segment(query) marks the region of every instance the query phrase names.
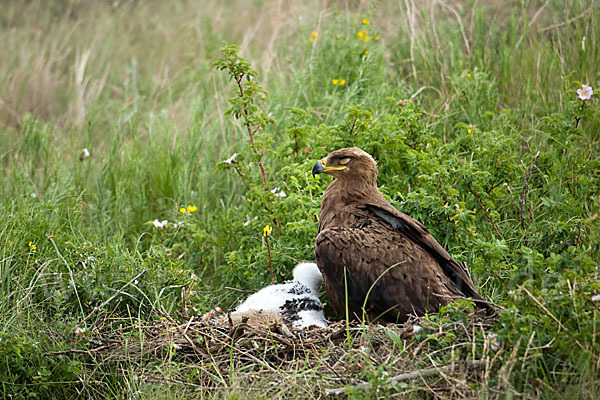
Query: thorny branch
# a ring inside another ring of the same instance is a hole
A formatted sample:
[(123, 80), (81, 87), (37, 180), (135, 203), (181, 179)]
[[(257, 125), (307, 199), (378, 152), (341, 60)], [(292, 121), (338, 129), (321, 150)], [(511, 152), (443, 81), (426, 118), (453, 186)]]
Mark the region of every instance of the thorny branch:
[(488, 213), (486, 209), (481, 202), (478, 197), (474, 192), (471, 187), (470, 184), (466, 183), (468, 188), (471, 193), (475, 198), (480, 207), (483, 211), (495, 230), (500, 239), (504, 239), (502, 235), (491, 217)]
[(243, 175), (238, 167), (234, 165), (234, 168), (240, 177), (244, 185), (248, 191), (251, 191), (251, 189), (247, 183)]
[[(259, 157), (258, 162), (264, 187), (268, 186), (267, 185), (267, 181), (266, 174), (261, 158), (263, 153), (260, 154), (256, 151), (255, 146), (254, 134), (257, 129), (253, 131), (248, 120), (248, 113), (247, 109), (246, 104), (242, 104), (242, 110), (244, 115), (244, 119), (248, 134), (251, 145), (252, 151)], [(239, 89), (240, 97), (242, 98), (244, 97), (243, 84), (242, 86), (243, 73), (239, 76), (234, 77)]]

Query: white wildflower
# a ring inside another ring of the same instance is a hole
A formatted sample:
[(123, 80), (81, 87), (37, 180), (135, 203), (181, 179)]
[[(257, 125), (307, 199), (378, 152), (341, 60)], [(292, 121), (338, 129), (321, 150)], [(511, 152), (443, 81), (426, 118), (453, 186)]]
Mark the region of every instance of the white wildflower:
[(82, 161), (90, 156), (90, 153), (88, 149), (86, 148), (84, 148), (81, 152), (79, 157), (80, 161)]
[(246, 220), (243, 225), (244, 227), (248, 226), (251, 221), (254, 221), (258, 219), (258, 217), (257, 216), (253, 218), (250, 218), (247, 214), (246, 216)]
[(498, 339), (498, 335), (494, 333), (490, 333), (489, 337), (490, 341), (490, 345), (491, 349), (495, 351), (499, 350), (500, 346), (500, 343)]
[(84, 337), (87, 331), (87, 329), (86, 328), (76, 327), (74, 331), (75, 335), (80, 338)]
[(280, 189), (280, 187), (274, 187), (271, 191), (274, 195), (276, 197), (285, 197), (287, 196), (286, 192)]
[(157, 228), (165, 228), (168, 222), (167, 220), (160, 221), (157, 219), (156, 218), (153, 222), (153, 225)]
[(584, 100), (582, 101), (589, 100), (594, 93), (591, 86), (583, 84), (581, 88), (576, 91), (578, 95), (579, 99)]
[(228, 159), (223, 161), (224, 163), (229, 164), (236, 163), (237, 161), (237, 153), (235, 153)]

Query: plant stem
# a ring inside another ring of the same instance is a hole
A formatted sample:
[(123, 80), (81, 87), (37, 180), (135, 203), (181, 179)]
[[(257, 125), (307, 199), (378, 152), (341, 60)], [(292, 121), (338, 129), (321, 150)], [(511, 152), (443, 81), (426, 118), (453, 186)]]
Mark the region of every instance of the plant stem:
[(275, 284), (275, 280), (272, 263), (270, 247), (269, 239), (269, 235), (266, 231), (264, 236), (265, 236), (268, 252), (268, 259), (270, 271), (272, 282), (272, 284)]
[(481, 202), (478, 197), (474, 192), (471, 187), (470, 184), (467, 184), (468, 188), (471, 193), (475, 198), (480, 207), (483, 211), (495, 230), (498, 236), (502, 239), (503, 239), (503, 237), (492, 218), (491, 217), (488, 213), (486, 209)]
[(245, 180), (241, 172), (237, 166), (234, 166), (234, 168), (240, 177), (243, 183), (248, 191), (251, 191), (251, 189)]
[[(247, 129), (249, 138), (251, 145), (252, 151), (259, 157), (258, 162), (259, 168), (260, 168), (263, 185), (265, 187), (267, 186), (267, 182), (266, 173), (264, 167), (262, 163), (261, 158), (263, 154), (256, 151), (255, 146), (254, 133), (252, 129), (248, 120), (248, 113), (247, 108), (245, 104), (242, 105), (242, 110), (244, 117), (244, 123)], [(244, 97), (243, 85), (242, 84), (243, 74), (239, 75), (241, 76), (236, 76), (235, 78), (239, 91), (241, 99)]]

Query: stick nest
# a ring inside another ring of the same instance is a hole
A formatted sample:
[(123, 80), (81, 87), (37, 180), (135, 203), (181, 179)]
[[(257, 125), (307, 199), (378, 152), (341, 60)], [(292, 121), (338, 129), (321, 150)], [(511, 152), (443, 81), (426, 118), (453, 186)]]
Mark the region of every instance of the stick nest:
[[(299, 396), (303, 398), (318, 398), (325, 394), (338, 394), (351, 390), (372, 390), (379, 392), (380, 387), (406, 394), (423, 390), (438, 397), (476, 397), (473, 387), (483, 384), (498, 352), (491, 352), (485, 329), (493, 322), (481, 317), (470, 317), (461, 322), (434, 323), (416, 320), (406, 324), (370, 325), (344, 321), (332, 322), (328, 328), (295, 329), (288, 325), (278, 316), (255, 312), (246, 315), (228, 314), (207, 320), (193, 317), (186, 321), (176, 321), (165, 313), (159, 320), (148, 323), (135, 319), (100, 318), (93, 335), (88, 339), (86, 352), (103, 363), (108, 363), (122, 369), (139, 369), (140, 379), (147, 383), (170, 383), (191, 390), (218, 390), (239, 391), (247, 395), (256, 390), (273, 397)], [(474, 348), (483, 359), (473, 360)], [(415, 333), (415, 323), (421, 324), (422, 331)]]

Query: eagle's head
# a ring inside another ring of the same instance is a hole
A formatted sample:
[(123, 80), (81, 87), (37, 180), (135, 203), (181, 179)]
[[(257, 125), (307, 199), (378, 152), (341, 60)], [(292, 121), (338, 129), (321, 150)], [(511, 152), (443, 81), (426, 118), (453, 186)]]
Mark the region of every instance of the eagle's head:
[(377, 166), (373, 157), (358, 147), (352, 147), (350, 148), (344, 148), (331, 152), (324, 158), (319, 161), (313, 166), (312, 171), (314, 177), (316, 174), (325, 173), (332, 175), (333, 177), (342, 181), (365, 181), (376, 184), (377, 176)]

